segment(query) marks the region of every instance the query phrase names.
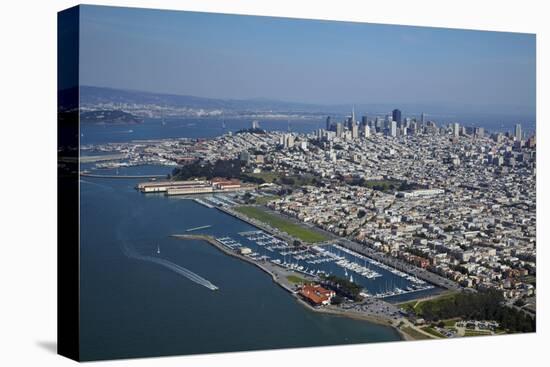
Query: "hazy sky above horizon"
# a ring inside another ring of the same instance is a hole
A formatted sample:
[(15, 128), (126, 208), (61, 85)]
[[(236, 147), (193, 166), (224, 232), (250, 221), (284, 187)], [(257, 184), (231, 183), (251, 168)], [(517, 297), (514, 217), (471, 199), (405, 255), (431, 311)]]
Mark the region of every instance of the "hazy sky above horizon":
[(80, 76), (82, 85), (88, 85), (166, 93), (235, 99), (262, 98), (324, 104), (363, 103), (405, 103), (409, 104), (450, 103), (460, 105), (503, 107), (517, 106), (534, 111), (536, 76), (535, 35), (526, 34), (324, 21), (123, 8), (83, 6), (81, 12)]

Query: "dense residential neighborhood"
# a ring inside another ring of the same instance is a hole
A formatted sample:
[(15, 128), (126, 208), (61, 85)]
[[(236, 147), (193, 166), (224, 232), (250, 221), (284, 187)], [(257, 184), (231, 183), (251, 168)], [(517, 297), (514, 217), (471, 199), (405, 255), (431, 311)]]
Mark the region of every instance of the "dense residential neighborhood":
[(122, 154), (125, 159), (96, 163), (98, 167), (110, 168), (130, 165), (157, 164), (203, 167), (219, 166), (218, 162), (230, 162), (233, 169), (220, 174), (259, 184), (258, 189), (276, 193), (266, 204), (271, 209), (351, 240), (447, 278), (466, 288), (501, 290), (511, 304), (522, 298), (522, 303), (535, 304), (529, 299), (536, 293), (536, 161), (535, 136), (526, 137), (518, 123), (513, 132), (488, 134), (483, 128), (464, 127), (457, 123), (439, 126), (435, 122), (405, 118), (394, 112), (393, 116), (371, 120), (364, 116), (361, 122), (356, 122), (354, 113), (342, 122), (335, 123), (327, 117), (327, 127), (311, 134), (261, 131), (259, 122), (253, 121), (252, 129), (226, 134), (210, 139), (170, 139), (109, 144), (81, 147), (85, 151)]

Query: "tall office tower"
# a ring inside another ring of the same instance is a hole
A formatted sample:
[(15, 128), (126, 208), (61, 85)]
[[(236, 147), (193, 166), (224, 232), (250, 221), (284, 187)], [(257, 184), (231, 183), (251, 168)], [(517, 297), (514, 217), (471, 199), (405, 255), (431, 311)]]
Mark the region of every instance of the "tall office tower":
[(457, 137), (460, 135), (460, 125), (457, 123), (453, 123), (452, 126), (452, 131), (454, 136)]
[(477, 138), (483, 138), (484, 136), (484, 128), (480, 127), (476, 127), (475, 129), (474, 127), (474, 136)]
[(380, 132), (383, 131), (384, 122), (381, 118), (377, 117), (375, 123), (376, 131)]
[(358, 125), (354, 123), (352, 127), (351, 134), (352, 132), (352, 139), (356, 139), (360, 136), (359, 135)]
[(391, 121), (390, 123), (390, 127), (389, 132), (390, 136), (395, 137), (397, 136), (397, 122), (395, 121)]
[(317, 129), (316, 133), (315, 134), (318, 140), (322, 140), (326, 131), (324, 131), (321, 129)]
[(294, 136), (291, 134), (285, 134), (285, 148), (292, 148), (294, 145)]
[(351, 131), (352, 128), (354, 124), (353, 119), (352, 117), (349, 117), (346, 122), (346, 125), (347, 129)]
[(259, 129), (260, 127), (259, 122), (258, 120), (254, 120), (253, 122), (252, 120), (252, 129)]
[(400, 127), (402, 123), (401, 112), (399, 109), (394, 109), (392, 112), (392, 120), (397, 122), (397, 123)]
[(420, 121), (422, 125), (420, 126), (424, 126), (425, 122), (425, 116), (424, 112), (421, 113), (421, 117)]
[(534, 135), (529, 138), (527, 143), (528, 147), (533, 148), (536, 146), (536, 136)]
[(521, 141), (522, 139), (522, 129), (521, 124), (516, 124), (515, 126), (515, 130), (514, 134), (515, 138), (517, 141)]
[(407, 129), (407, 134), (410, 135), (415, 135), (416, 131), (417, 124), (416, 120), (413, 120), (410, 124), (408, 128)]
[(370, 137), (370, 127), (368, 125), (364, 125), (363, 128), (363, 134), (365, 138), (366, 138)]
[(341, 122), (338, 122), (336, 125), (336, 137), (340, 138), (341, 137), (342, 137), (343, 130), (343, 126)]
[(331, 125), (331, 117), (329, 116), (327, 116), (326, 121), (326, 130), (329, 131), (330, 131), (332, 126)]
[(363, 115), (361, 121), (361, 125), (363, 126), (367, 126), (368, 124), (368, 120), (367, 115)]
[(376, 121), (372, 120), (370, 120), (367, 125), (369, 126), (371, 131), (375, 132), (376, 130)]
[(352, 112), (351, 119), (352, 124), (355, 124), (356, 122), (355, 113), (355, 109), (353, 104), (352, 108)]

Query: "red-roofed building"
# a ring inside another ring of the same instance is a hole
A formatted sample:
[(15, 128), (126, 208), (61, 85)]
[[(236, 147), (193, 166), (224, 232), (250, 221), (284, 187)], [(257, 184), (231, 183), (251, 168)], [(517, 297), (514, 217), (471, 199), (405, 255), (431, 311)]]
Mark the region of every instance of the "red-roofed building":
[(237, 189), (241, 187), (241, 183), (239, 179), (234, 179), (214, 178), (211, 182), (216, 189), (224, 190), (231, 189)]
[(333, 291), (325, 289), (319, 285), (311, 284), (309, 285), (305, 285), (301, 288), (299, 292), (300, 296), (310, 303), (315, 306), (324, 305), (328, 305), (335, 294)]

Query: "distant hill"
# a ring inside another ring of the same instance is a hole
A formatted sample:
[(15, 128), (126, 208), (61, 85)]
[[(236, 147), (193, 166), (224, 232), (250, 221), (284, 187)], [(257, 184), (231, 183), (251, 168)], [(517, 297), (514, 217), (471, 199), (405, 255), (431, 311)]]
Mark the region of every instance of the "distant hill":
[[(81, 86), (75, 95), (75, 88), (59, 91), (59, 107), (60, 111), (73, 109), (75, 104), (74, 96), (79, 96), (81, 110), (86, 111), (109, 110), (120, 110), (141, 118), (186, 117), (216, 117), (262, 119), (272, 119), (323, 118), (328, 115), (340, 120), (351, 113), (353, 103), (326, 105), (290, 102), (260, 98), (256, 99), (225, 99), (157, 93), (89, 86)], [(439, 123), (458, 122), (467, 125), (483, 126), (490, 129), (503, 126), (512, 126), (516, 123), (520, 122), (533, 127), (536, 120), (534, 107), (516, 106), (467, 105), (445, 102), (436, 102), (416, 104), (406, 103), (376, 103), (367, 101), (363, 103), (355, 103), (355, 110), (358, 118), (366, 113), (370, 119), (387, 115), (395, 108), (401, 109), (406, 117), (419, 117), (423, 111), (428, 119), (433, 119)]]
[(115, 105), (118, 104), (128, 104), (153, 105), (169, 107), (183, 107), (195, 109), (218, 109), (226, 111), (257, 111), (318, 113), (328, 109), (324, 106), (311, 104), (288, 102), (264, 99), (250, 99), (246, 100), (224, 99), (219, 99), (200, 97), (185, 95), (163, 94), (129, 90), (124, 90), (100, 87), (86, 86), (80, 86), (80, 99), (81, 105), (88, 106), (111, 103)]
[(133, 114), (118, 110), (98, 110), (94, 111), (81, 112), (80, 119), (81, 123), (106, 124), (131, 124), (140, 123), (143, 121)]

